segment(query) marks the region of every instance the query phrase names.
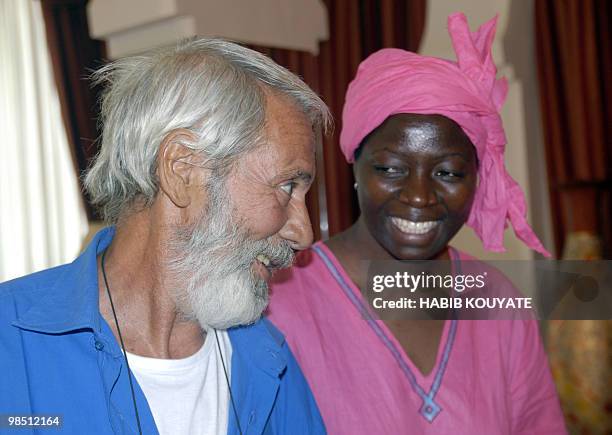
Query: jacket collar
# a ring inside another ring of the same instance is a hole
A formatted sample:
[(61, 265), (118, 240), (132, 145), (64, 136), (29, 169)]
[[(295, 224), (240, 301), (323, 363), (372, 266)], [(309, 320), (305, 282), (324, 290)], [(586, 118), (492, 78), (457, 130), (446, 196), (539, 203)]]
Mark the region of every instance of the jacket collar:
[(84, 329), (100, 330), (100, 324), (98, 286), (97, 256), (103, 252), (110, 244), (114, 235), (114, 228), (110, 227), (98, 232), (82, 254), (69, 265), (63, 267), (60, 276), (36, 303), (13, 323), (16, 327), (38, 332), (55, 334)]

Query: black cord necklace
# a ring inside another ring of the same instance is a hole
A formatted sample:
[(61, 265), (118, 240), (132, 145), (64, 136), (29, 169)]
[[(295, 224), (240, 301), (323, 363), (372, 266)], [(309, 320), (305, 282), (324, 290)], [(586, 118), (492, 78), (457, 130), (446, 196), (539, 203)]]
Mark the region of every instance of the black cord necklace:
[(230, 383), (229, 378), (221, 349), (219, 340), (216, 329), (213, 329), (215, 336), (224, 373), (228, 388), (229, 393), (230, 395), (230, 399), (232, 407), (236, 421), (238, 430), (240, 435), (244, 434), (241, 429), (240, 422), (237, 411), (232, 392)]
[[(133, 405), (139, 434), (142, 435), (142, 431), (135, 395), (134, 391), (132, 375), (127, 356), (118, 320), (112, 298), (110, 288), (106, 274), (105, 267), (105, 262), (106, 250), (102, 253), (101, 260), (101, 268), (107, 293), (109, 299), (123, 354), (127, 369)], [(240, 422), (234, 400), (229, 379), (218, 336), (216, 330), (214, 330), (215, 337), (222, 365), (230, 396), (230, 400), (240, 435), (243, 435), (241, 428)]]
[(121, 346), (123, 352), (124, 358), (126, 364), (129, 382), (134, 409), (138, 430), (139, 434), (142, 435), (142, 431), (133, 385), (132, 375), (127, 356), (120, 328), (112, 298), (110, 288), (106, 274), (105, 267), (105, 260), (106, 250), (102, 253), (101, 260), (101, 267), (107, 293), (110, 303)]

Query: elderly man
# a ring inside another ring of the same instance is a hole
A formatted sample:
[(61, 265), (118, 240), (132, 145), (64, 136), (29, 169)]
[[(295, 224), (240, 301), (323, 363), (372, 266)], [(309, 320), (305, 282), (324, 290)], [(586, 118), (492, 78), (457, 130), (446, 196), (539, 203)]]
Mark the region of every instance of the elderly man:
[(260, 316), (267, 304), (267, 282), (273, 270), (291, 265), (294, 250), (306, 248), (313, 240), (304, 199), (314, 175), (315, 132), (329, 123), (329, 113), (323, 102), (298, 78), (260, 54), (228, 42), (203, 39), (121, 60), (96, 73), (97, 80), (108, 84), (102, 103), (103, 133), (101, 151), (85, 179), (86, 188), (108, 222), (115, 225), (100, 232), (75, 262), (0, 285), (0, 411), (3, 425), (62, 425), (65, 433), (272, 434), (325, 433), (316, 404), (300, 370), (280, 333)]

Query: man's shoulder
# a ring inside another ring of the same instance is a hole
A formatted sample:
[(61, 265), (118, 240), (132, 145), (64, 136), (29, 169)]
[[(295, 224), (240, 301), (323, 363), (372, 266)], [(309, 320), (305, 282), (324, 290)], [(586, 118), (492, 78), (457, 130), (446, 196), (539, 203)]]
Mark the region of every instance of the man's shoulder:
[(51, 292), (56, 283), (66, 271), (69, 265), (62, 265), (37, 272), (1, 283), (0, 284), (0, 317), (3, 321), (2, 323), (14, 321), (19, 314), (24, 312), (39, 301), (44, 296)]
[(40, 271), (27, 275), (4, 282), (0, 284), (0, 304), (10, 299), (21, 297), (25, 297), (29, 294), (48, 290), (54, 286), (56, 282), (65, 272), (70, 265), (66, 264), (58, 266)]

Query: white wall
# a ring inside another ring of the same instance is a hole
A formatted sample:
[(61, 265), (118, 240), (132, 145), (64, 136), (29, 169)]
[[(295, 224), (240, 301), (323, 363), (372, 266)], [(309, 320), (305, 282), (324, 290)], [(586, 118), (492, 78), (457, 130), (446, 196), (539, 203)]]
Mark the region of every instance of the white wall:
[[(524, 189), (529, 210), (529, 219), (535, 231), (549, 250), (553, 251), (550, 210), (540, 119), (537, 80), (534, 32), (533, 0), (487, 0), (430, 0), (427, 5), (426, 25), (420, 52), (427, 55), (455, 59), (446, 23), (448, 14), (460, 11), (465, 13), (473, 30), (492, 17), (499, 13), (497, 32), (493, 47), (493, 54), (500, 76), (506, 76), (509, 83), (508, 97), (502, 113), (508, 143), (506, 150), (506, 164), (509, 172)], [(480, 241), (469, 227), (464, 227), (452, 242), (454, 246), (482, 259), (532, 259), (536, 255), (517, 239), (511, 229), (506, 230), (505, 238), (506, 254), (498, 254), (485, 251)]]
[(328, 38), (327, 12), (321, 0), (136, 0), (91, 0), (88, 4), (88, 18), (91, 36), (106, 40), (108, 56), (113, 59), (141, 52), (154, 47), (171, 44), (181, 39), (194, 36), (219, 37), (250, 44), (301, 50), (317, 54), (320, 41)]

